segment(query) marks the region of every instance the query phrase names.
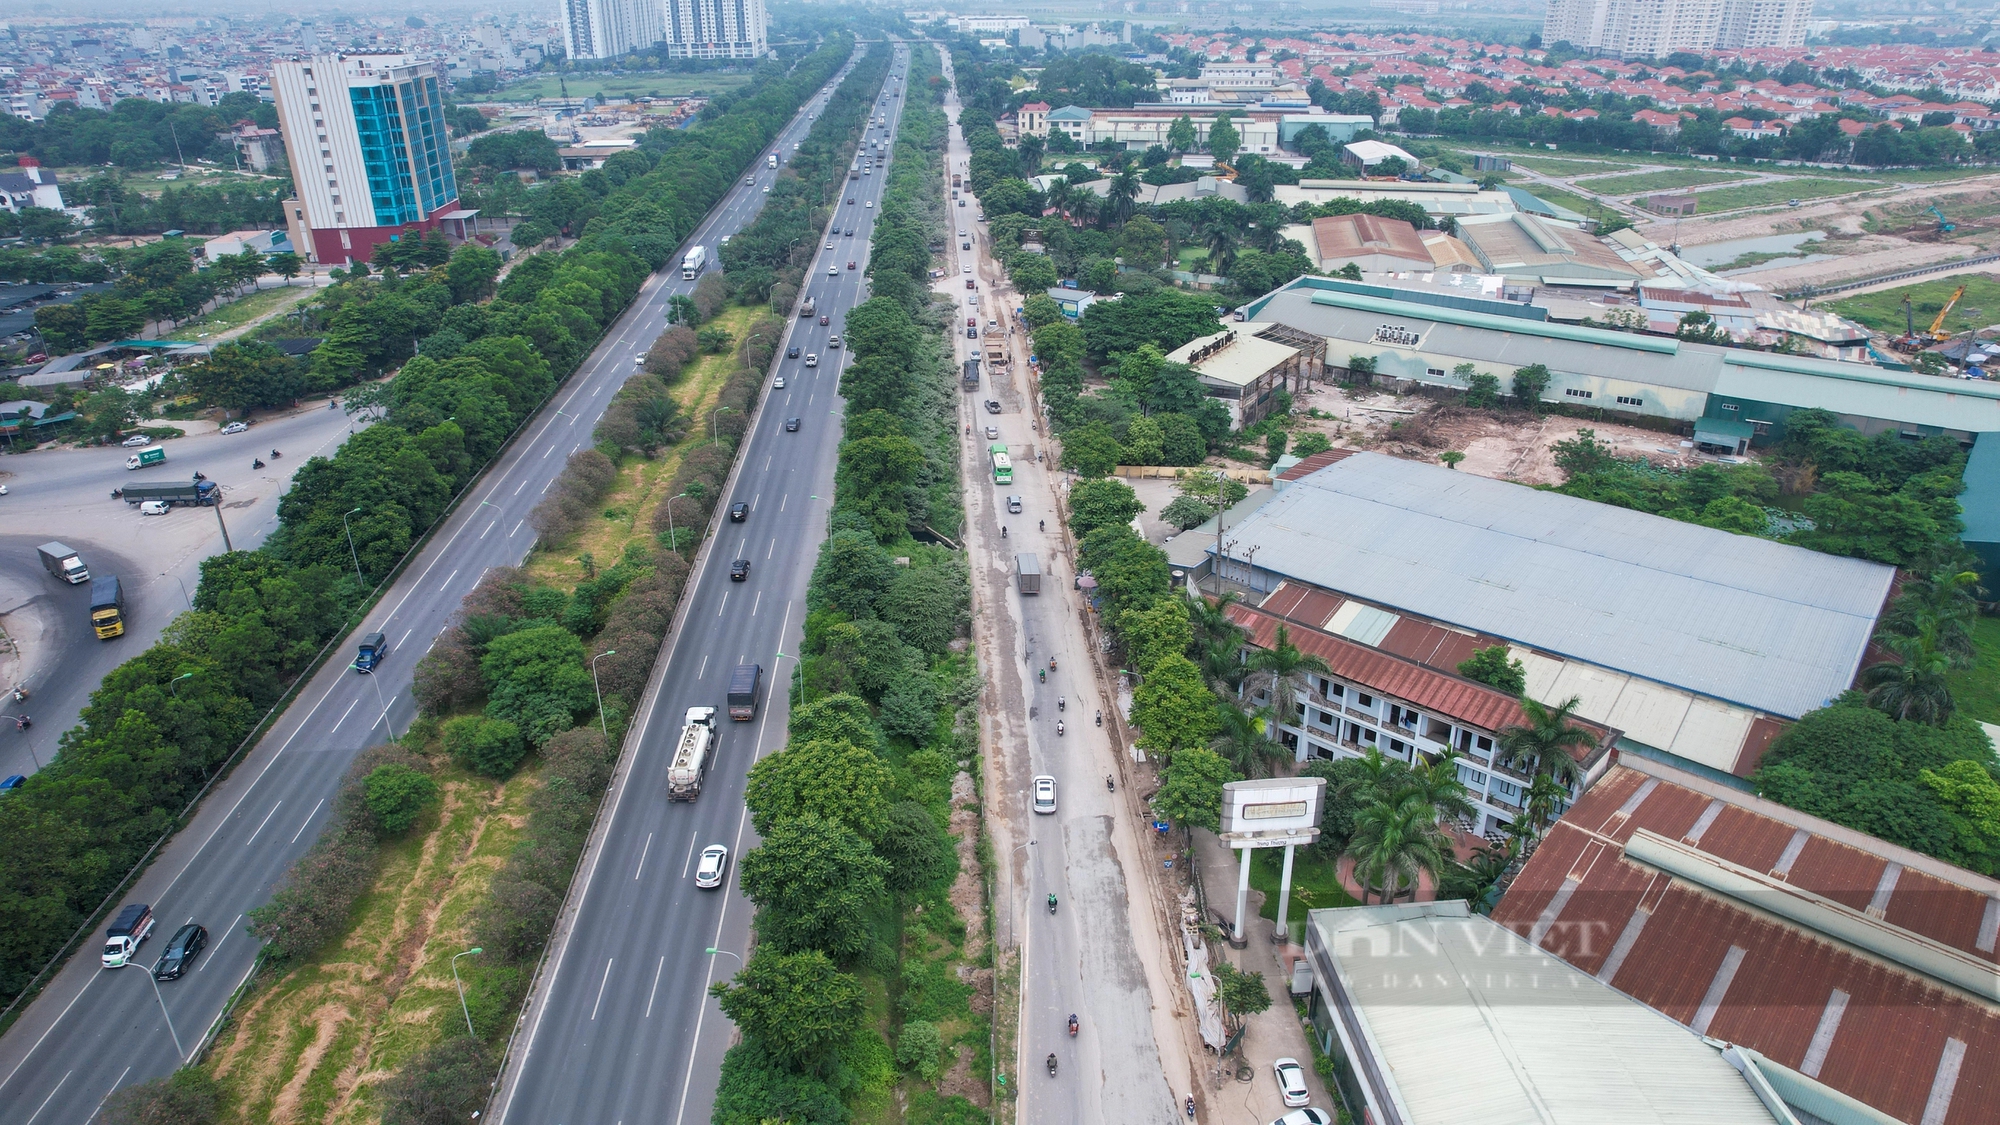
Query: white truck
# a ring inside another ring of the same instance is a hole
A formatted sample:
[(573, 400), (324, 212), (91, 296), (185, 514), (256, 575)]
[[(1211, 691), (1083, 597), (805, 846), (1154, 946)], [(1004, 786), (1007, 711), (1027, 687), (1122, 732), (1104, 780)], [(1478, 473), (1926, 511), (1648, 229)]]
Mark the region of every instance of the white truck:
[(156, 921), (148, 903), (126, 904), (115, 917), (108, 929), (101, 962), (104, 968), (120, 968), (129, 963), (155, 927)]
[(705, 267), (707, 260), (707, 252), (705, 246), (697, 245), (690, 249), (684, 257), (682, 265), (682, 275), (684, 280), (693, 280), (700, 274)]
[(693, 801), (698, 797), (714, 743), (716, 707), (695, 706), (687, 710), (679, 741), (670, 768), (668, 782), (668, 800)]

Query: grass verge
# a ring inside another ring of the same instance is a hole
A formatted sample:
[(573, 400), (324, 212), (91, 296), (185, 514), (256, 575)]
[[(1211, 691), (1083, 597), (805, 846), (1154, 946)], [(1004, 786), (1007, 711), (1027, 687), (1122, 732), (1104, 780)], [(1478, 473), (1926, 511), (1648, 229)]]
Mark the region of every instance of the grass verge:
[(1764, 182), (1733, 187), (1726, 187), (1700, 193), (1699, 200), (1702, 213), (1707, 214), (1741, 208), (1784, 203), (1791, 199), (1805, 200), (1854, 193), (1875, 186), (1866, 181), (1815, 178)]
[(1980, 617), (1974, 625), (1975, 665), (1972, 669), (1951, 673), (1947, 680), (1958, 709), (1973, 720), (2000, 725), (2000, 618)]
[[(232, 1120), (243, 1122), (372, 1122), (381, 1119), (374, 1088), (416, 1052), (464, 1027), (450, 965), (452, 956), (470, 947), (470, 912), (488, 897), (492, 879), (517, 841), (536, 774), (525, 770), (503, 784), (448, 766), (436, 775), (443, 793), (440, 806), (407, 837), (384, 846), (375, 886), (360, 903), (346, 939), (260, 988), (241, 1008), (210, 1052), (209, 1064), (231, 1094)], [(478, 1008), (483, 997), (476, 965), (461, 961), (471, 1007)]]
[(1992, 323), (1995, 313), (2000, 312), (2000, 277), (1988, 274), (1965, 274), (1921, 282), (1907, 286), (1857, 295), (1834, 302), (1831, 307), (1834, 312), (1878, 332), (1901, 336), (1907, 322), (1901, 304), (1906, 297), (1911, 301), (1910, 321), (1920, 330), (1927, 328), (1960, 284), (1966, 287), (1965, 294), (1946, 319), (1944, 330), (1955, 333), (1967, 331)]
[(1629, 172), (1639, 165), (1609, 161), (1568, 160), (1536, 156), (1531, 158), (1512, 157), (1515, 166), (1548, 176), (1561, 177), (1622, 172)]
[[(1289, 912), (1294, 920), (1302, 920), (1308, 910), (1354, 906), (1360, 904), (1341, 887), (1334, 862), (1312, 859), (1302, 849), (1295, 856), (1290, 907)], [(1282, 873), (1283, 849), (1268, 848), (1256, 850), (1252, 865), (1251, 886), (1266, 896), (1259, 916), (1275, 921)]]
[(1746, 178), (1745, 173), (1731, 171), (1690, 168), (1586, 180), (1579, 185), (1601, 194), (1622, 195), (1667, 190), (1734, 181)]
[(317, 292), (309, 286), (262, 289), (225, 304), (211, 312), (184, 323), (166, 335), (165, 339), (190, 341), (243, 327), (288, 310)]

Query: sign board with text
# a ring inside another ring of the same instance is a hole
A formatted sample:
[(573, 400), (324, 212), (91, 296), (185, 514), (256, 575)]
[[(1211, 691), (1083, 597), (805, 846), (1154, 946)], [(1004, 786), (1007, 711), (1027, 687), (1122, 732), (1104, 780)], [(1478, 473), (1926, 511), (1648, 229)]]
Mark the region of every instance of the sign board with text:
[(1326, 781), (1322, 778), (1267, 778), (1234, 782), (1224, 785), (1220, 838), (1230, 848), (1257, 848), (1307, 844), (1316, 840)]

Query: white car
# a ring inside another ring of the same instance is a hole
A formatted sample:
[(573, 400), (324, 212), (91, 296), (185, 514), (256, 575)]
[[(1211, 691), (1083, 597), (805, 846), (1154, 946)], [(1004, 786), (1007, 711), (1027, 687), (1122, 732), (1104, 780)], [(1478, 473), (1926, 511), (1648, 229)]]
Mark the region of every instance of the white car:
[(873, 204), (872, 198), (871, 200), (864, 201), (864, 207), (872, 208)]
[(960, 228), (957, 232), (958, 236), (963, 238), (967, 236), (967, 232), (965, 228)]
[(139, 447), (150, 445), (153, 439), (147, 435), (140, 434), (129, 437), (122, 442), (122, 445), (126, 447)]
[(840, 272), (837, 265), (830, 265), (828, 272), (829, 276), (837, 277)]
[(714, 889), (722, 885), (726, 873), (728, 857), (728, 848), (720, 844), (713, 844), (704, 848), (700, 855), (700, 861), (695, 872), (695, 885), (701, 889)]
[(245, 432), (248, 428), (248, 424), (237, 420), (226, 425), (220, 430), (220, 434), (229, 435)]
[(142, 516), (165, 515), (170, 511), (170, 504), (164, 501), (152, 500), (142, 502), (139, 506), (139, 511)]
[(990, 441), (997, 441), (1000, 435), (997, 426), (987, 426), (984, 431), (986, 438)]
[(1293, 1109), (1282, 1117), (1273, 1121), (1270, 1125), (1335, 1125), (1335, 1118), (1325, 1111), (1316, 1107)]
[(1033, 778), (1033, 794), (1032, 807), (1035, 814), (1054, 814), (1057, 808), (1056, 779), (1051, 775), (1038, 775)]
[(969, 274), (973, 272), (973, 267), (969, 264), (962, 264), (962, 273)]
[(769, 194), (771, 190), (771, 186), (766, 186), (762, 188), (762, 194)]
[(826, 244), (826, 249), (834, 249), (835, 245), (833, 241), (829, 240)]
[(1311, 1094), (1306, 1082), (1304, 1069), (1296, 1058), (1284, 1057), (1273, 1062), (1274, 1073), (1281, 1092), (1283, 1104), (1288, 1107), (1304, 1107), (1310, 1104)]

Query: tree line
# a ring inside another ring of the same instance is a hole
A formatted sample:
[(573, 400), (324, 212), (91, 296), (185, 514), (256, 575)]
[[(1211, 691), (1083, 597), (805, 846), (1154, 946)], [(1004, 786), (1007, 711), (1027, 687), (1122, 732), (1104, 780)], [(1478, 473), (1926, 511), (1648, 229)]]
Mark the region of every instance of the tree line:
[[(482, 269), (453, 277), (457, 260), (409, 274), (355, 272), (327, 291), (319, 312), (331, 330), (305, 377), (331, 390), (388, 370), (408, 356), (409, 341), (382, 335), (410, 327), (430, 338), (452, 331), (463, 349), (406, 363), (402, 375), (347, 396), (349, 411), (379, 418), (329, 457), (309, 460), (280, 504), (279, 527), (259, 551), (225, 554), (205, 560), (193, 613), (180, 616), (158, 643), (107, 676), (53, 762), (0, 804), (0, 993), (16, 996), (155, 839), (178, 824), (190, 799), (226, 762), (263, 713), (335, 634), (513, 430), (569, 373), (644, 278), (648, 265), (618, 228), (621, 215), (559, 255), (536, 255), (518, 265), (497, 297), (486, 300), (493, 276)], [(768, 101), (754, 90), (742, 119), (690, 131), (659, 164), (671, 176), (680, 161), (745, 164), (783, 121), (787, 99), (794, 108), (845, 59), (852, 43), (840, 40), (806, 61)], [(727, 187), (733, 173), (678, 182), (678, 208), (656, 212), (669, 250)], [(667, 185), (648, 179), (631, 186), (633, 196), (669, 194)], [(369, 307), (398, 319), (371, 329), (362, 324)], [(340, 514), (361, 507), (344, 529)]]
[[(959, 859), (948, 833), (953, 775), (977, 768), (977, 671), (952, 645), (969, 623), (969, 577), (958, 553), (913, 537), (920, 511), (933, 521), (958, 508), (955, 373), (944, 359), (943, 320), (920, 285), (898, 298), (883, 294), (887, 249), (911, 241), (921, 248), (945, 220), (939, 187), (945, 120), (926, 78), (938, 72), (934, 55), (914, 49), (904, 111), (871, 256), (878, 295), (849, 313), (846, 332), (862, 375), (842, 382), (849, 401), (830, 525), (808, 588), (807, 619), (786, 747), (751, 768), (746, 803), (762, 843), (739, 862), (740, 885), (756, 907), (756, 951), (736, 975), (713, 989), (744, 1038), (724, 1058), (713, 1118), (720, 1125), (750, 1125), (769, 1120), (848, 1121), (852, 1104), (895, 1097), (925, 1120), (975, 1120), (985, 1115), (962, 1097), (941, 1094), (933, 1085), (955, 1059), (984, 1059), (988, 1030), (958, 972), (974, 920), (959, 916), (950, 894)], [(866, 998), (878, 987), (891, 997), (885, 1038)]]

